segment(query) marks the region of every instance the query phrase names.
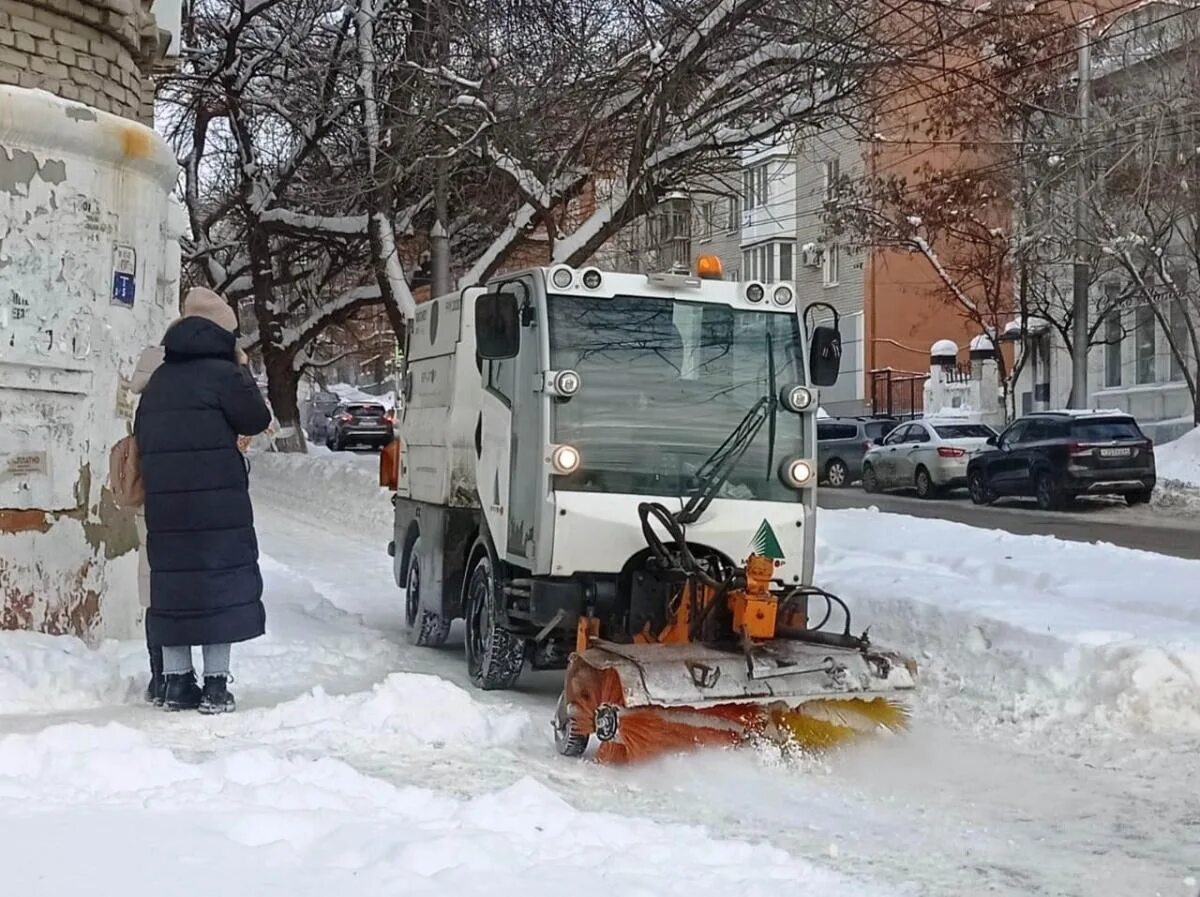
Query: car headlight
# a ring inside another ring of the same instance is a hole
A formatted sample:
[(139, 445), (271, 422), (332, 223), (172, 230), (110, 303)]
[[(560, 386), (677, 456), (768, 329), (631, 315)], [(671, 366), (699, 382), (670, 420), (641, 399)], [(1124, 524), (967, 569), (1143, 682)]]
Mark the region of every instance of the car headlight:
[(569, 475), (579, 468), (581, 460), (580, 452), (572, 445), (559, 445), (552, 450), (551, 457), (551, 464), (556, 474), (563, 475)]
[(781, 403), (787, 410), (797, 413), (807, 410), (813, 403), (813, 396), (811, 391), (805, 387), (800, 385), (785, 386), (781, 391), (780, 398)]
[(780, 468), (780, 476), (785, 485), (798, 489), (808, 485), (815, 479), (815, 470), (809, 462), (803, 459), (788, 459), (783, 462)]

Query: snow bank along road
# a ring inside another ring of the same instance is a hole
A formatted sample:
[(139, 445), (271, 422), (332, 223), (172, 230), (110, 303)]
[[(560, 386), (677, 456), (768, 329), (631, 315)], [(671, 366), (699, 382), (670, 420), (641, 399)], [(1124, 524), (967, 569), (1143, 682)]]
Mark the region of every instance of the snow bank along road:
[(1081, 542), (1099, 542), (1190, 559), (1200, 559), (1200, 490), (1176, 491), (1163, 499), (1177, 501), (1182, 507), (1152, 505), (1135, 509), (1110, 503), (1088, 502), (1074, 511), (1041, 512), (1030, 502), (1019, 502), (977, 507), (964, 496), (926, 501), (907, 494), (868, 494), (856, 489), (841, 490), (825, 489), (820, 494), (820, 506), (827, 509), (868, 509), (874, 507), (890, 513), (948, 520), (980, 527), (994, 528), (1021, 535), (1050, 535), (1062, 539)]
[(351, 895), (768, 895), (811, 892), (828, 897), (989, 894), (1055, 897), (1197, 897), (1200, 865), (1200, 562), (863, 511), (826, 512), (821, 519), (820, 575), (855, 608), (855, 627), (918, 656), (924, 681), (912, 733), (815, 760), (718, 751), (620, 771), (556, 757), (547, 722), (559, 682), (550, 674), (530, 676), (514, 694), (467, 691), (460, 646), (434, 651), (407, 647), (400, 626), (400, 601), (385, 552), (390, 512), (367, 457), (255, 458), (254, 476), (271, 633), (235, 654), (241, 710), (231, 717), (167, 715), (139, 705), (144, 649), (114, 642), (91, 651), (72, 639), (0, 633), (0, 863), (6, 892), (52, 897), (82, 893)]

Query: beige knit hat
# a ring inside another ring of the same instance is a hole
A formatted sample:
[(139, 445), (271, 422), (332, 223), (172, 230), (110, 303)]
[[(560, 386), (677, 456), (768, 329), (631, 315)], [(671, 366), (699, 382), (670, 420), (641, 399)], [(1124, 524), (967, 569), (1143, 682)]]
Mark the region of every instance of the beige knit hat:
[(183, 306), (183, 317), (198, 317), (208, 319), (230, 332), (236, 332), (239, 324), (236, 312), (220, 295), (206, 288), (198, 287), (189, 290), (184, 299)]

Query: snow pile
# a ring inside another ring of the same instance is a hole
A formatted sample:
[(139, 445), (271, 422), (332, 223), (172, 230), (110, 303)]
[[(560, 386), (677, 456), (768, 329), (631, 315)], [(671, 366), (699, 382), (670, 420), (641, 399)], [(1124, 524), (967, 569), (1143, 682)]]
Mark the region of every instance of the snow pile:
[[(1042, 537), (1021, 537), (944, 522), (858, 512), (832, 512), (823, 516), (823, 536), (833, 546), (821, 554), (822, 578), (853, 599), (852, 606), (869, 611), (874, 633), (886, 633), (888, 642), (926, 652), (926, 673), (946, 673), (945, 686), (961, 693), (981, 685), (977, 698), (985, 704), (1012, 703), (1003, 713), (1027, 719), (1056, 711), (1121, 721), (1129, 728), (1195, 729), (1200, 719), (1200, 613), (1192, 597), (1200, 564), (1105, 546), (1068, 543)], [(991, 677), (1007, 682), (1004, 688), (992, 687)], [(1162, 665), (1168, 657), (1171, 674)]]
[(1200, 428), (1195, 428), (1178, 439), (1155, 448), (1155, 458), (1157, 475), (1160, 480), (1168, 480), (1180, 482), (1188, 486), (1200, 488)]
[(269, 498), (271, 506), (341, 530), (356, 530), (365, 538), (372, 537), (361, 528), (390, 531), (393, 517), (390, 501), (391, 493), (379, 486), (379, 456), (322, 452), (309, 455), (294, 453), (255, 453), (250, 458), (250, 480), (253, 493)]
[(298, 730), (309, 729), (317, 736), (332, 730), (348, 730), (357, 739), (380, 734), (413, 746), (469, 745), (480, 748), (516, 741), (533, 722), (527, 711), (506, 704), (486, 705), (479, 703), (464, 689), (433, 675), (414, 673), (394, 673), (368, 691), (342, 696), (330, 696), (321, 686), (301, 697), (256, 714), (249, 721), (249, 734), (259, 733), (266, 737), (285, 729), (292, 738)]
[(368, 776), (339, 760), (281, 757), (264, 750), (234, 752), (192, 763), (127, 727), (70, 725), (0, 738), (0, 843), (5, 843), (5, 886), (12, 892), (57, 897), (93, 891), (136, 897), (165, 893), (181, 895), (285, 893), (292, 897), (387, 894), (536, 897), (567, 893), (586, 897), (619, 894), (665, 897), (775, 897), (783, 890), (843, 897), (875, 897), (895, 893), (816, 868), (773, 847), (716, 839), (699, 828), (576, 810), (537, 781), (526, 778), (502, 790), (464, 799), (393, 784)]
[(818, 565), (821, 583), (850, 602), (856, 632), (868, 624), (876, 641), (915, 655), (923, 674), (920, 699), (952, 717), (965, 712), (976, 724), (981, 716), (1034, 729), (1055, 728), (1074, 721), (1128, 734), (1161, 733), (1171, 735), (1200, 733), (1200, 604), (1196, 600), (1200, 563), (1114, 547), (1061, 541), (1049, 537), (1019, 536), (942, 521), (849, 510), (822, 512)]
[(88, 709), (126, 700), (136, 686), (131, 676), (123, 674), (122, 653), (117, 644), (110, 641), (94, 651), (76, 637), (52, 636), (31, 632), (0, 631), (0, 714), (37, 713)]

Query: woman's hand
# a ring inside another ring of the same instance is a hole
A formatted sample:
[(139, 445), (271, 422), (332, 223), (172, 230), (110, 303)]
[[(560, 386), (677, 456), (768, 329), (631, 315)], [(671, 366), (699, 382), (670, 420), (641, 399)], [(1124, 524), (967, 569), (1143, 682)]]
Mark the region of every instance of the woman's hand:
[(253, 437), (247, 436), (238, 436), (237, 443), (238, 450), (244, 454), (248, 449), (250, 447)]

